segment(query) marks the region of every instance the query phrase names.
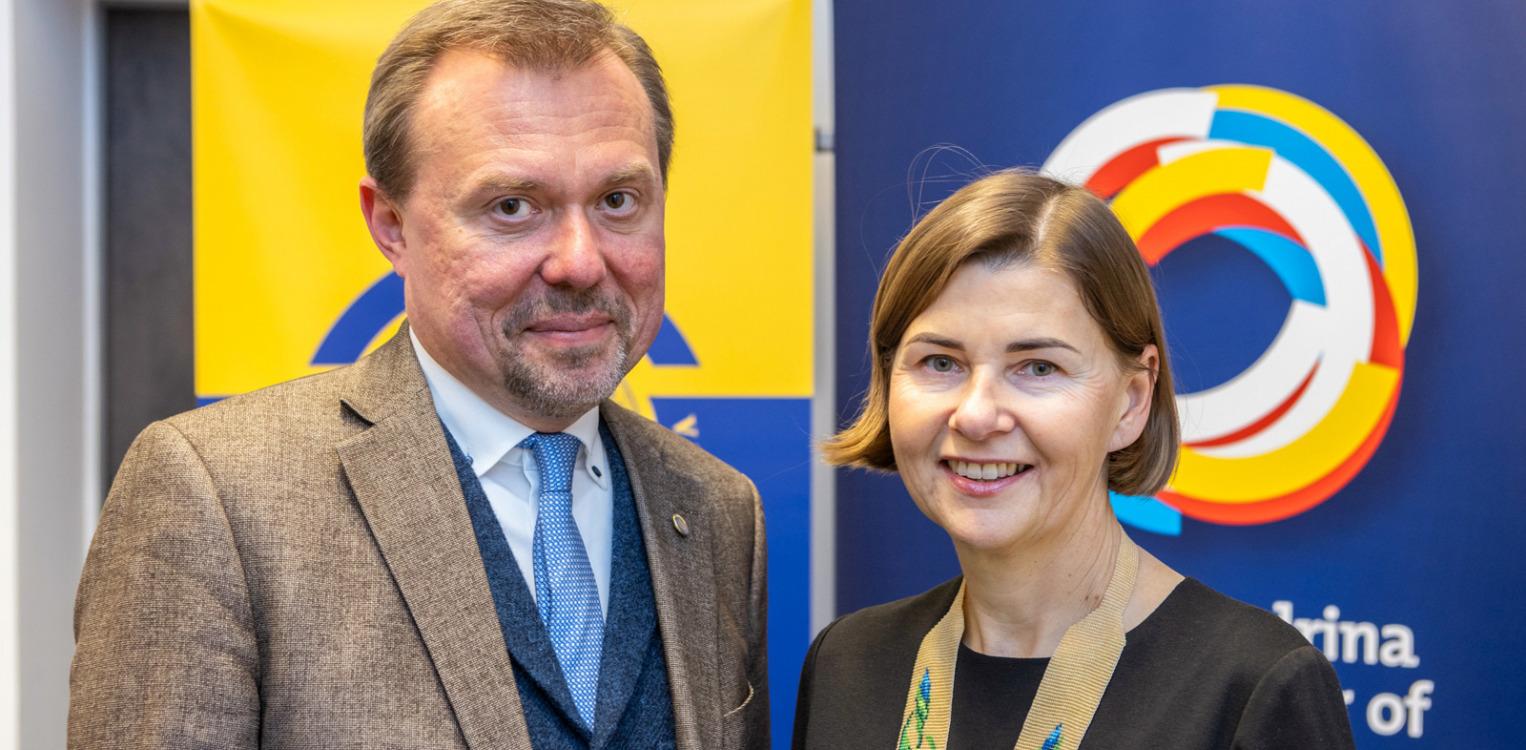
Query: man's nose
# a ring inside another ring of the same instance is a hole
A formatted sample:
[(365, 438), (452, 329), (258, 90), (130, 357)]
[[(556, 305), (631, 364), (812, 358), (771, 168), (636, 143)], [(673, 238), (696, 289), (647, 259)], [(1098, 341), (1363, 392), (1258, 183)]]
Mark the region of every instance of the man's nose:
[(1016, 426), (1016, 418), (1004, 386), (998, 376), (984, 374), (977, 371), (969, 380), (960, 396), (960, 400), (949, 420), (949, 427), (972, 441), (978, 441), (1012, 431)]
[(568, 211), (558, 225), (546, 258), (541, 267), (540, 273), (544, 281), (550, 286), (567, 286), (575, 288), (589, 288), (595, 286), (604, 278), (607, 269), (596, 229), (582, 211)]

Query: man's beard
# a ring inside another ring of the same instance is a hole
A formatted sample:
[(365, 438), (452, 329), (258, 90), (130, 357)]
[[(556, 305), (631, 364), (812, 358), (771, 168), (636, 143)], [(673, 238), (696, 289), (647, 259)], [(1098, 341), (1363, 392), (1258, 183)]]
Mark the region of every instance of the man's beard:
[[(613, 393), (628, 370), (632, 332), (632, 313), (619, 299), (603, 295), (592, 289), (575, 291), (553, 288), (541, 297), (521, 301), (504, 321), (502, 331), (509, 346), (501, 363), (506, 391), (529, 413), (551, 418), (572, 418), (582, 414)], [(614, 344), (600, 343), (554, 353), (538, 352), (532, 357), (521, 348), (524, 328), (533, 320), (554, 313), (584, 313), (598, 310), (609, 317), (614, 330)], [(595, 369), (585, 372), (584, 368), (592, 365)]]

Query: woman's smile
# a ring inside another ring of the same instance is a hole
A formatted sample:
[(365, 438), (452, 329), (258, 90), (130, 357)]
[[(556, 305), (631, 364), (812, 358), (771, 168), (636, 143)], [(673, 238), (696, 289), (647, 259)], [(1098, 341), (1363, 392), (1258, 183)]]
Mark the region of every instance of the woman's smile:
[(940, 464), (950, 483), (958, 492), (974, 497), (987, 497), (996, 495), (1033, 475), (1033, 465), (1024, 463), (999, 461), (995, 462), (969, 461), (954, 459), (943, 459)]

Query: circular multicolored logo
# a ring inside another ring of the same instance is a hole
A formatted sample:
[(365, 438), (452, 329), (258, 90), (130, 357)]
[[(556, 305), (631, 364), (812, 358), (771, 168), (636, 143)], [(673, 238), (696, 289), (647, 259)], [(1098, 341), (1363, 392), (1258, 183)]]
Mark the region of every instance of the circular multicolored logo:
[(1254, 85), (1157, 90), (1119, 101), (1087, 119), (1059, 144), (1042, 169), (1047, 173), (1086, 186), (1108, 201), (1151, 267), (1188, 242), (1210, 234), (1228, 241), (1261, 260), (1283, 284), (1292, 300), (1278, 334), (1251, 365), (1227, 381), (1196, 392), (1177, 394), (1183, 429), (1180, 463), (1167, 488), (1153, 498), (1190, 518), (1222, 524), (1262, 524), (1299, 514), (1331, 497), (1363, 468), (1384, 436), (1398, 400), (1418, 285), (1414, 238), (1404, 203), (1390, 174), (1368, 144), (1344, 122), (1315, 103), (1285, 92)]

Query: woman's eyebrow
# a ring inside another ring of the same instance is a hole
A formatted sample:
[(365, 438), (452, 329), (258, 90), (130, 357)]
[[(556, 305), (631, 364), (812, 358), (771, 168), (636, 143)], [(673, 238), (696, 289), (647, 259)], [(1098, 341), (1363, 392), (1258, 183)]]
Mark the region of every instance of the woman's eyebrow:
[(1034, 338), (1015, 341), (1007, 345), (1006, 352), (1011, 353), (1042, 349), (1057, 348), (1066, 349), (1079, 354), (1079, 350), (1062, 340), (1054, 338)]
[(935, 334), (926, 332), (913, 335), (906, 343), (926, 343), (938, 347), (956, 350), (961, 350), (964, 348), (962, 342)]

